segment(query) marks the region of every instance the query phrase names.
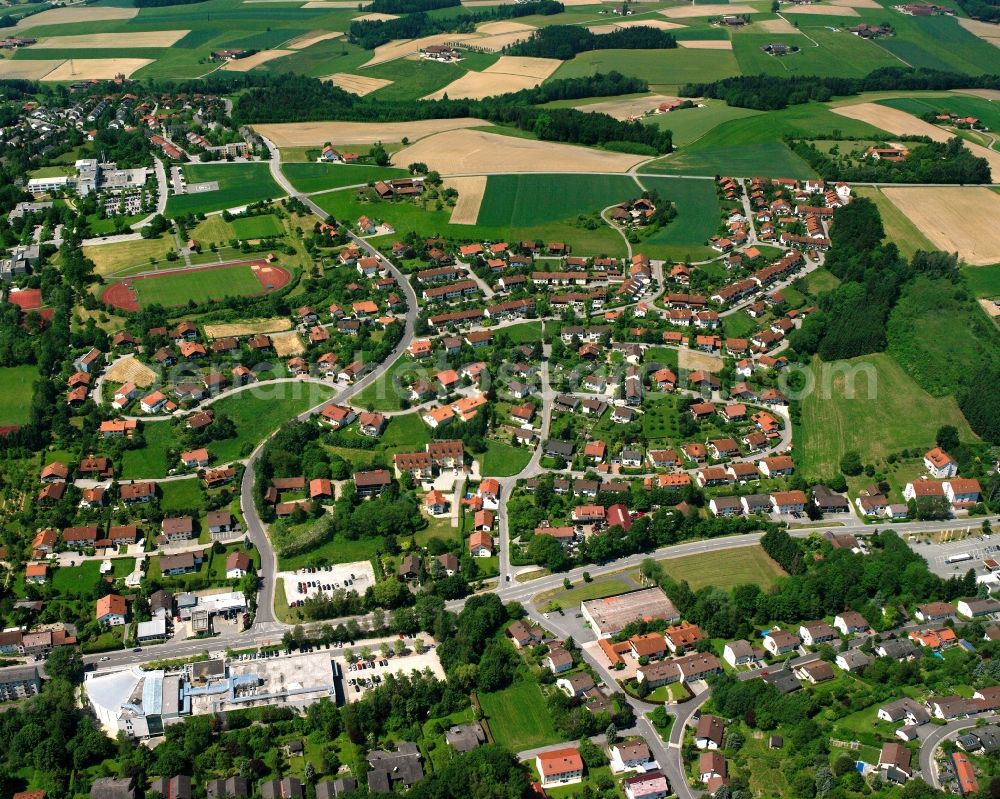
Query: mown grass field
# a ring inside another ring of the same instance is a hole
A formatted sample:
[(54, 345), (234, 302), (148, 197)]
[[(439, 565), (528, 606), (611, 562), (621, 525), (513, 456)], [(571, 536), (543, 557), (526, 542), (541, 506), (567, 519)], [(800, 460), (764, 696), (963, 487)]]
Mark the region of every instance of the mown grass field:
[(535, 595), (532, 602), (539, 606), (551, 603), (556, 604), (563, 608), (575, 608), (582, 602), (621, 594), (633, 590), (634, 586), (620, 577), (614, 576), (609, 576), (596, 579), (590, 583), (582, 582), (569, 589), (561, 588), (552, 589)]
[(315, 162), (307, 163), (282, 163), (282, 170), (288, 179), (297, 190), (307, 193), (358, 185), (364, 185), (373, 180), (384, 180), (404, 177), (408, 174), (405, 170), (371, 165), (328, 164)]
[(860, 452), (865, 462), (872, 462), (905, 448), (932, 446), (937, 429), (943, 425), (955, 425), (964, 441), (975, 439), (953, 396), (935, 398), (921, 388), (914, 380), (890, 355), (879, 353), (833, 364), (824, 364), (817, 359), (812, 362), (817, 386), (801, 400), (801, 423), (794, 431), (795, 450), (800, 472), (808, 480), (826, 479), (839, 472), (839, 462), (844, 453), (852, 450)]
[(261, 285), (248, 264), (210, 269), (170, 273), (133, 281), (132, 286), (139, 299), (140, 306), (147, 306), (157, 303), (166, 307), (179, 307), (193, 300), (198, 304), (231, 296), (244, 296), (263, 293)]
[(705, 244), (708, 238), (715, 233), (720, 221), (720, 207), (714, 182), (706, 180), (660, 177), (642, 177), (642, 183), (649, 189), (657, 192), (659, 196), (674, 203), (677, 209), (677, 216), (667, 225), (644, 240), (638, 248), (653, 258), (693, 260), (711, 256), (712, 252)]
[(714, 552), (683, 556), (659, 561), (665, 572), (676, 580), (686, 580), (694, 591), (709, 585), (726, 589), (743, 584), (755, 584), (765, 591), (775, 584), (776, 580), (785, 575), (784, 570), (764, 552), (760, 546), (755, 545), (742, 548), (725, 549)]
[(534, 680), (526, 678), (499, 692), (479, 693), (479, 699), (496, 742), (511, 752), (557, 743), (560, 739), (545, 708), (545, 700), (538, 685)]
[(258, 239), (284, 235), (284, 229), (277, 217), (272, 214), (263, 215), (232, 219), (230, 224), (237, 238), (242, 239)]
[(516, 474), (522, 470), (530, 460), (533, 452), (530, 448), (510, 445), (495, 441), (488, 441), (487, 446), (487, 451), (477, 457), (481, 460), (481, 473), (485, 476), (505, 477)]
[(143, 239), (82, 247), (84, 255), (94, 262), (96, 274), (107, 276), (134, 267), (151, 267), (150, 259), (159, 262), (164, 261), (168, 252), (175, 249), (175, 241), (171, 235), (164, 234), (157, 238)]
[(166, 477), (169, 469), (179, 465), (169, 461), (167, 450), (176, 444), (172, 426), (169, 421), (143, 423), (142, 435), (146, 445), (143, 449), (126, 450), (122, 456), (121, 473), (122, 479), (152, 479)]
[(189, 187), (195, 184), (218, 181), (219, 190), (171, 196), (167, 201), (166, 216), (175, 217), (187, 214), (206, 213), (239, 207), (256, 201), (281, 197), (284, 193), (271, 177), (268, 163), (249, 163), (219, 164), (190, 164), (183, 167), (186, 180)]
[(203, 503), (203, 495), (200, 481), (195, 477), (188, 479), (160, 482), (159, 487), (160, 495), (160, 506), (164, 511), (193, 510), (200, 508)]
[(800, 47), (799, 52), (780, 56), (771, 56), (760, 50), (763, 46), (776, 41), (776, 34), (741, 33), (733, 36), (734, 52), (743, 74), (764, 74), (784, 77), (791, 75), (862, 77), (880, 67), (903, 66), (900, 60), (874, 42), (857, 37), (843, 28), (835, 32), (823, 26), (827, 21), (836, 24), (837, 20), (811, 16), (796, 19), (803, 33), (778, 35), (777, 41)]
[(33, 392), (33, 385), (38, 376), (37, 368), (33, 365), (0, 368), (0, 425), (19, 425), (28, 422), (30, 417), (30, 405)]
[(639, 197), (643, 191), (630, 177), (616, 175), (591, 175), (553, 174), (549, 175), (493, 175), (488, 178), (487, 188), (479, 210), (478, 224), (488, 226), (532, 226), (599, 211), (608, 206)]
[(963, 269), (967, 284), (971, 292), (978, 297), (996, 298), (1000, 296), (1000, 264), (980, 267), (967, 267)]
[[(88, 596), (101, 578), (100, 570), (101, 562), (97, 560), (82, 561), (78, 566), (58, 568), (51, 571), (52, 588), (59, 592), (61, 598), (79, 598)], [(120, 579), (125, 577), (133, 571), (135, 563), (134, 558), (116, 558), (111, 561), (113, 569), (111, 573), (115, 579)]]
[(695, 141), (717, 126), (733, 120), (760, 114), (760, 111), (729, 106), (719, 100), (703, 100), (704, 106), (647, 117), (641, 121), (672, 131), (674, 147), (683, 147)]
[[(945, 16), (919, 17), (893, 13), (891, 21), (896, 35), (880, 40), (879, 45), (913, 67), (944, 70), (973, 75), (996, 72), (996, 47), (962, 28), (955, 17)], [(885, 20), (886, 11), (873, 9), (858, 9), (862, 21), (876, 24)]]

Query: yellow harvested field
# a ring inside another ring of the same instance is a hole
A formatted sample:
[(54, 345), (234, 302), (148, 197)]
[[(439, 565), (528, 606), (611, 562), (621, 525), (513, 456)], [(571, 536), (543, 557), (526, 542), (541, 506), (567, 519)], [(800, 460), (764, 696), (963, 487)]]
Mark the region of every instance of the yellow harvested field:
[(445, 188), (453, 188), (458, 191), (458, 199), (450, 217), (450, 224), (457, 224), (472, 225), (476, 224), (480, 207), (487, 185), (488, 178), (484, 176), (452, 177), (444, 181)]
[(260, 51), (248, 57), (226, 62), (220, 69), (224, 71), (247, 72), (260, 65), (280, 57), (291, 54), (295, 50), (281, 49), (273, 49)]
[(979, 302), (982, 308), (983, 308), (987, 315), (1000, 323), (1000, 306), (997, 305), (994, 300), (988, 299), (980, 299)]
[(677, 44), (682, 48), (712, 50), (732, 50), (732, 42), (728, 40), (678, 40)]
[(320, 79), (324, 81), (328, 81), (341, 88), (356, 95), (363, 96), (389, 85), (394, 81), (345, 73), (336, 73)]
[(992, 101), (1000, 100), (1000, 90), (992, 89), (955, 89), (957, 93), (978, 97)]
[(260, 333), (271, 333), (287, 331), (293, 326), (288, 318), (269, 318), (264, 319), (233, 323), (206, 324), (202, 327), (206, 337), (211, 340), (228, 336), (240, 337), (245, 336), (250, 336)]
[(884, 7), (873, 0), (830, 0), (830, 4), (834, 6), (844, 6), (856, 8), (871, 9), (880, 9)]
[(968, 31), (994, 45), (1000, 48), (1000, 25), (961, 17), (958, 21), (960, 25)]
[(481, 72), (468, 72), (443, 88), (422, 99), (440, 99), (446, 94), (453, 99), (480, 99), (534, 87), (554, 72), (563, 63), (556, 59), (502, 56), (497, 62)]
[(550, 76), (563, 62), (557, 59), (509, 56), (504, 56), (485, 70), (483, 74), (509, 74), (535, 78), (539, 80), (543, 80)]
[(24, 60), (0, 59), (0, 79), (15, 79), (40, 80), (64, 63), (64, 60)]
[(671, 22), (664, 20), (643, 18), (643, 19), (624, 20), (614, 23), (616, 27), (620, 28), (643, 27), (649, 27), (661, 30), (671, 30), (689, 27), (683, 24)]
[(487, 23), (482, 24), (477, 27), (477, 32), (486, 35), (492, 35), (513, 33), (520, 32), (531, 32), (537, 29), (534, 26), (523, 23), (508, 21), (501, 21), (497, 22)]
[(171, 47), (190, 32), (189, 30), (168, 30), (161, 31), (131, 32), (127, 34), (127, 41), (123, 42), (123, 34), (115, 33), (102, 33), (46, 37), (40, 40), (32, 49), (121, 49), (125, 43), (130, 49), (147, 48), (164, 48)]
[(520, 42), (525, 41), (531, 37), (531, 31), (528, 30), (505, 33), (478, 38), (474, 42), (475, 47), (480, 50), (491, 53), (502, 51), (504, 48)]
[(352, 18), (352, 21), (385, 21), (397, 19), (399, 15), (377, 12), (370, 13), (364, 14)]
[(748, 14), (756, 14), (758, 10), (751, 6), (743, 4), (700, 4), (698, 5), (687, 5), (663, 9), (658, 12), (671, 19), (710, 17), (725, 15)]
[(304, 49), (312, 45), (326, 40), (338, 38), (344, 35), (342, 32), (332, 31), (328, 32), (318, 31), (314, 31), (308, 34), (305, 34), (294, 39), (284, 45), (287, 49), (296, 50)]
[(916, 187), (908, 188), (886, 187), (883, 192), (937, 248), (949, 252), (955, 252), (970, 265), (981, 266), (1000, 262), (1000, 227), (995, 223), (1000, 217), (1000, 194), (983, 187)]
[(122, 384), (130, 382), (141, 388), (147, 387), (155, 383), (156, 375), (152, 369), (132, 356), (127, 356), (113, 364), (106, 373), (106, 379), (112, 382)]
[(673, 101), (679, 98), (656, 94), (633, 98), (609, 100), (577, 106), (575, 107), (581, 111), (607, 114), (619, 120), (627, 120), (639, 117), (655, 109), (662, 103)]
[[(917, 135), (926, 136), (935, 141), (944, 142), (952, 138), (953, 134), (937, 126), (926, 122), (906, 112), (874, 103), (860, 103), (831, 109), (837, 114), (866, 122), (896, 135)], [(976, 155), (986, 159), (994, 176), (1000, 175), (1000, 153), (965, 140), (963, 145)]]
[(444, 176), (471, 174), (584, 172), (615, 173), (627, 172), (632, 166), (649, 159), (644, 156), (599, 151), (579, 146), (517, 138), (480, 131), (464, 130), (454, 130), (428, 137), (392, 155), (393, 164), (402, 166), (421, 161)]
[(430, 135), (461, 128), (488, 126), (488, 122), (475, 118), (455, 118), (386, 123), (344, 122), (314, 122), (261, 124), (255, 126), (255, 130), (280, 148), (303, 147), (321, 145), (325, 142), (348, 142), (354, 144), (395, 143), (407, 137), (411, 142)]
[(274, 334), (270, 336), (276, 355), (280, 357), (286, 357), (301, 354), (305, 352), (305, 347), (297, 332), (293, 331)]
[(99, 59), (73, 59), (66, 62), (44, 76), (43, 81), (67, 81), (88, 79), (105, 80), (113, 79), (117, 74), (121, 73), (128, 77), (149, 64), (153, 63), (153, 59), (137, 58), (103, 58)]
[(13, 29), (19, 32), (34, 27), (53, 25), (82, 23), (111, 20), (119, 20), (130, 19), (136, 16), (139, 10), (135, 8), (103, 7), (89, 6), (83, 7), (78, 6), (69, 8), (59, 8), (49, 9), (20, 20)]
[(442, 33), (415, 39), (394, 40), (375, 48), (372, 58), (362, 66), (373, 66), (411, 56), (416, 56), (422, 48), (434, 45), (440, 45), (480, 38), (475, 34), (471, 33), (462, 34), (448, 33)]
[(776, 18), (778, 19), (763, 20), (759, 22), (754, 22), (751, 27), (758, 28), (765, 32), (783, 34), (793, 34), (799, 32), (792, 24), (783, 18)]
[(834, 6), (830, 5), (796, 5), (787, 7), (782, 9), (782, 13), (795, 14), (852, 17), (860, 16), (854, 7), (843, 5)]
[(724, 362), (720, 357), (703, 352), (683, 348), (678, 351), (678, 364), (679, 368), (690, 371), (699, 370), (703, 370), (715, 373), (721, 371), (724, 366)]

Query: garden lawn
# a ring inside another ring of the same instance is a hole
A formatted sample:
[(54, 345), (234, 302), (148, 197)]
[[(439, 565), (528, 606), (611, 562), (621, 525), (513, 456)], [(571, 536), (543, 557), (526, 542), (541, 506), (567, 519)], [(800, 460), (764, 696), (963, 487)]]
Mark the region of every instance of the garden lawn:
[(514, 752), (556, 743), (561, 740), (548, 713), (544, 696), (535, 681), (527, 677), (499, 692), (479, 693), (479, 699), (496, 742), (508, 750)]
[(228, 297), (257, 295), (263, 292), (262, 286), (249, 265), (236, 265), (225, 267), (192, 271), (181, 271), (133, 281), (132, 286), (139, 299), (140, 306), (159, 304), (165, 307), (180, 307), (192, 300), (196, 303), (203, 303)]
[(159, 482), (160, 498), (160, 506), (164, 511), (189, 510), (200, 508), (203, 502), (203, 494), (200, 482), (195, 476), (189, 479), (165, 481)]
[(351, 186), (364, 185), (371, 181), (384, 180), (407, 177), (407, 170), (369, 165), (330, 164), (314, 162), (308, 163), (282, 163), (282, 171), (295, 188), (302, 192), (309, 193)]
[(167, 421), (143, 423), (142, 435), (147, 445), (143, 449), (126, 450), (123, 455), (121, 469), (121, 478), (129, 480), (146, 479), (157, 479), (166, 477), (169, 470), (179, 464), (168, 460), (168, 451), (175, 443), (172, 425)]
[(550, 603), (557, 603), (563, 607), (575, 607), (582, 602), (625, 593), (635, 588), (624, 580), (618, 577), (606, 577), (597, 579), (590, 583), (582, 582), (569, 589), (559, 588), (546, 591), (535, 596), (532, 601), (537, 605), (546, 605)]
[(30, 408), (34, 383), (38, 376), (37, 368), (33, 365), (0, 368), (0, 425), (19, 425), (27, 423), (30, 418)]
[(644, 413), (641, 419), (643, 435), (651, 442), (657, 442), (658, 446), (667, 443), (662, 440), (676, 438), (679, 434), (679, 427), (676, 396), (668, 394), (659, 394), (649, 393), (644, 404)]
[(255, 216), (235, 218), (231, 220), (230, 224), (237, 238), (242, 239), (253, 239), (268, 238), (283, 235), (284, 229), (277, 217), (272, 214), (265, 214)]
[(529, 463), (534, 450), (528, 447), (514, 446), (491, 440), (487, 442), (487, 451), (477, 457), (481, 458), (481, 472), (483, 476), (507, 477), (517, 474)]
[(676, 580), (686, 580), (694, 591), (709, 585), (725, 589), (744, 584), (756, 584), (765, 592), (785, 573), (778, 564), (769, 557), (759, 545), (719, 550), (715, 552), (698, 554), (666, 559), (659, 561), (665, 572)]
[(926, 448), (933, 442), (937, 431), (943, 425), (955, 425), (964, 441), (976, 440), (953, 396), (935, 398), (919, 387), (911, 376), (889, 355), (879, 353), (829, 365), (816, 359), (812, 362), (817, 386), (801, 400), (801, 421), (794, 431), (795, 450), (800, 472), (807, 480), (827, 479), (838, 473), (840, 460), (844, 453), (852, 450), (860, 452), (864, 462), (870, 462), (906, 448)]
[(409, 397), (409, 391), (404, 382), (409, 376), (431, 378), (432, 374), (431, 370), (406, 355), (401, 355), (388, 370), (353, 397), (351, 401), (355, 407), (383, 411), (396, 411), (402, 409), (402, 399)]
[(495, 331), (499, 334), (501, 332), (508, 337), (511, 343), (518, 344), (525, 343), (532, 344), (542, 340), (544, 322), (540, 321), (534, 321), (514, 325)]
[(166, 216), (174, 217), (186, 214), (206, 213), (239, 207), (260, 200), (282, 197), (284, 193), (271, 177), (268, 163), (248, 163), (220, 164), (190, 164), (183, 167), (186, 180), (189, 187), (195, 184), (216, 181), (220, 184), (218, 190), (171, 196), (167, 201)]
[(279, 569), (283, 571), (293, 571), (306, 566), (366, 561), (370, 561), (375, 557), (382, 546), (382, 538), (364, 538), (353, 540), (337, 537), (317, 547), (310, 552), (288, 557), (279, 555)]
[(286, 421), (329, 400), (333, 393), (332, 388), (311, 382), (283, 382), (241, 391), (218, 401), (211, 406), (217, 415), (225, 415), (233, 421), (237, 430), (237, 437), (211, 442), (206, 446), (217, 463), (224, 463), (245, 456), (244, 446), (255, 447)]
[(643, 190), (629, 177), (617, 175), (566, 175), (493, 175), (489, 177), (477, 220), (480, 225), (518, 227), (550, 222), (599, 211), (611, 205), (638, 198)]
[(720, 221), (720, 208), (714, 182), (705, 180), (676, 178), (642, 177), (642, 184), (676, 206), (677, 216), (664, 227), (642, 241), (638, 247), (643, 253), (655, 258), (690, 261), (702, 257), (712, 257), (713, 253), (706, 245), (707, 240), (716, 232)]
[[(74, 567), (62, 567), (51, 570), (51, 586), (64, 599), (88, 597), (91, 591), (98, 583), (101, 578), (100, 569), (102, 561), (94, 560), (87, 560)], [(116, 558), (111, 560), (113, 569), (111, 573), (116, 579), (125, 577), (133, 571), (135, 562), (134, 558)]]

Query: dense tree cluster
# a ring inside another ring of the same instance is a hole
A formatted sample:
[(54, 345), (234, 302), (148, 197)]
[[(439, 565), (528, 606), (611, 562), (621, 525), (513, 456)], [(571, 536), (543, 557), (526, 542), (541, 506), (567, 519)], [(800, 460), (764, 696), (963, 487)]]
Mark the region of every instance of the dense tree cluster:
[(993, 23), (1000, 23), (1000, 2), (997, 0), (956, 0), (959, 7), (968, 14), (971, 18)]
[(417, 12), (431, 11), (436, 9), (461, 6), (460, 0), (373, 0), (370, 4), (364, 7), (364, 11), (371, 12), (397, 14), (409, 14)]
[(845, 96), (872, 91), (907, 90), (947, 90), (959, 88), (1000, 88), (1000, 76), (994, 75), (973, 76), (935, 70), (886, 67), (874, 71), (862, 78), (799, 76), (780, 77), (765, 75), (739, 76), (708, 83), (693, 83), (684, 85), (678, 93), (685, 97), (707, 97), (725, 100), (728, 105), (765, 110), (775, 110), (812, 101), (825, 102), (836, 96)]
[(960, 408), (974, 431), (984, 439), (995, 444), (1000, 444), (1000, 392), (996, 391), (1000, 383), (1000, 366), (993, 364), (983, 364), (970, 377), (967, 387), (959, 397)]
[(196, 3), (205, 2), (205, 0), (133, 0), (133, 5), (137, 8), (150, 8), (180, 5), (187, 5)]
[(556, 81), (542, 88), (478, 100), (399, 101), (395, 102), (358, 97), (328, 83), (298, 75), (284, 74), (241, 94), (234, 106), (233, 116), (240, 124), (333, 119), (361, 121), (392, 121), (422, 119), (476, 117), (534, 133), (541, 139), (595, 146), (610, 142), (623, 142), (641, 145), (662, 153), (672, 150), (671, 132), (637, 122), (619, 121), (606, 114), (583, 112), (570, 108), (536, 108), (533, 103), (580, 96), (596, 96), (603, 91), (612, 91), (617, 94), (644, 90), (645, 82), (614, 75), (599, 75), (567, 81)]
[(569, 60), (579, 53), (595, 50), (610, 49), (668, 49), (677, 47), (676, 38), (668, 32), (648, 26), (637, 26), (620, 29), (604, 34), (596, 34), (583, 27), (572, 25), (553, 25), (539, 29), (527, 40), (510, 46), (507, 50), (510, 55), (551, 58)]
[(790, 141), (790, 148), (804, 160), (825, 180), (833, 181), (932, 184), (969, 184), (990, 183), (992, 179), (988, 160), (977, 156), (964, 146), (962, 139), (955, 137), (946, 142), (929, 142), (911, 146), (908, 156), (900, 162), (869, 158), (859, 160), (849, 156), (835, 158), (818, 148), (811, 142), (802, 140)]

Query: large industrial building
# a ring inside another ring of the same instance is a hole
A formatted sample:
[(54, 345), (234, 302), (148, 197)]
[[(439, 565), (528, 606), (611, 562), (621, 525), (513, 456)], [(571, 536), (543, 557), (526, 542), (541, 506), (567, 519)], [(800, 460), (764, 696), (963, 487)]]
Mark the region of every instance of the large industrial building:
[(582, 614), (598, 638), (607, 638), (617, 634), (632, 622), (641, 621), (663, 620), (672, 623), (678, 621), (680, 617), (678, 610), (660, 587), (652, 587), (614, 596), (583, 602), (581, 606)]

